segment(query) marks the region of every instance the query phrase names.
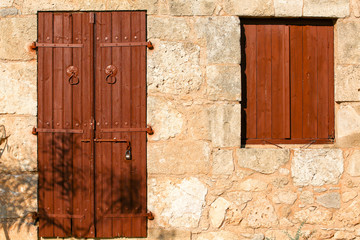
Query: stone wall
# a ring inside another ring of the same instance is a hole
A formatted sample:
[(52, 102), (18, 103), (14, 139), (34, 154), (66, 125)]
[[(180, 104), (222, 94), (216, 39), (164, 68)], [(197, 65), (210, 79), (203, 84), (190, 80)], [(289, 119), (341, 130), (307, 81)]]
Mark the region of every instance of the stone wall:
[[(26, 214), (37, 209), (37, 156), (36, 137), (31, 134), (31, 129), (36, 123), (37, 105), (36, 94), (36, 54), (29, 50), (29, 44), (36, 40), (37, 24), (36, 12), (42, 10), (147, 10), (148, 39), (152, 41), (156, 48), (148, 51), (148, 122), (155, 130), (155, 135), (149, 136), (148, 149), (148, 208), (155, 214), (155, 220), (149, 222), (149, 239), (190, 239), (194, 240), (245, 239), (260, 240), (266, 238), (287, 239), (284, 231), (294, 234), (302, 222), (307, 220), (302, 232), (311, 239), (360, 239), (360, 157), (360, 43), (358, 37), (360, 30), (360, 2), (356, 0), (114, 0), (0, 0), (0, 13), (0, 136), (8, 136), (0, 144), (0, 220), (0, 239), (37, 239), (37, 229)], [(335, 90), (336, 112), (336, 144), (326, 145), (257, 146), (240, 147), (240, 102), (241, 94), (240, 51), (240, 20), (242, 16), (261, 17), (307, 17), (338, 18), (335, 27)]]

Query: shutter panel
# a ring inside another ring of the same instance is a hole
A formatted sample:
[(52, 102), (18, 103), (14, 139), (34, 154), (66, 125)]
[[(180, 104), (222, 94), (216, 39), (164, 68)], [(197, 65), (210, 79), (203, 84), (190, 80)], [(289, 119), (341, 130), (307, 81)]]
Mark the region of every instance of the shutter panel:
[[(95, 118), (97, 119), (96, 137), (100, 139), (110, 139), (125, 140), (130, 142), (132, 156), (132, 160), (125, 160), (125, 154), (127, 147), (127, 142), (101, 142), (95, 143), (96, 161), (96, 223), (97, 237), (116, 237), (120, 236), (131, 237), (146, 237), (146, 173), (146, 131), (130, 131), (134, 129), (146, 128), (146, 50), (145, 46), (111, 47), (100, 46), (104, 43), (146, 42), (145, 12), (105, 12), (96, 14), (96, 27), (95, 31), (96, 43), (96, 90), (95, 94), (96, 104)], [(117, 73), (106, 80), (107, 76), (105, 69), (109, 66), (113, 66), (117, 69)]]
[[(91, 149), (89, 143), (82, 143), (81, 139), (90, 137), (91, 103), (90, 99), (91, 93), (90, 88), (92, 79), (90, 69), (91, 62), (89, 58), (91, 40), (90, 35), (91, 28), (88, 19), (88, 13), (62, 13), (40, 12), (38, 16), (39, 23), (38, 32), (38, 42), (48, 44), (44, 47), (39, 47), (38, 52), (38, 138), (39, 180), (39, 237), (66, 237), (72, 235), (78, 237), (94, 237), (95, 232), (93, 226), (93, 207), (91, 202), (93, 187), (93, 178), (91, 172)], [(75, 66), (78, 70), (78, 78), (70, 79), (72, 83), (78, 79), (78, 83), (73, 85), (69, 84), (69, 77), (66, 72), (69, 66)], [(75, 48), (62, 46), (58, 47), (53, 44), (82, 44), (82, 47)]]

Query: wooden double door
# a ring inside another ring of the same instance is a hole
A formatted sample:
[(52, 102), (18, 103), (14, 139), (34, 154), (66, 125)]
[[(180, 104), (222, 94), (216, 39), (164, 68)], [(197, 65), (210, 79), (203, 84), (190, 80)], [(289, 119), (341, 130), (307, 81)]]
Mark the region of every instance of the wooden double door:
[(82, 237), (145, 237), (147, 225), (146, 172), (146, 140), (147, 136), (146, 113), (146, 13), (142, 11), (126, 12), (38, 12), (38, 40), (36, 44), (38, 51), (38, 126), (34, 131), (38, 136), (39, 204), (39, 237), (65, 237), (69, 236)]

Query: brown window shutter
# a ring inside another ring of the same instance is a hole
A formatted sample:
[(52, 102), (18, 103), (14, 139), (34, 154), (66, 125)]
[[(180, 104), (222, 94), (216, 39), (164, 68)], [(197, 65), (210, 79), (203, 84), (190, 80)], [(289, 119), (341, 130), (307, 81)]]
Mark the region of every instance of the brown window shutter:
[[(147, 237), (146, 164), (146, 15), (144, 11), (137, 12), (69, 13), (55, 12), (39, 12), (38, 17), (38, 129), (39, 193), (39, 237)], [(127, 46), (103, 46), (104, 43), (127, 43)], [(129, 153), (132, 159), (125, 159), (125, 153)]]
[(248, 143), (307, 143), (315, 141), (319, 143), (330, 142), (334, 135), (334, 119), (333, 36), (333, 24), (328, 21), (321, 21), (275, 20), (263, 20), (243, 19), (242, 23), (243, 31), (242, 44), (245, 57), (242, 58), (243, 79), (244, 83), (243, 100), (244, 117), (246, 126), (242, 135), (244, 140)]

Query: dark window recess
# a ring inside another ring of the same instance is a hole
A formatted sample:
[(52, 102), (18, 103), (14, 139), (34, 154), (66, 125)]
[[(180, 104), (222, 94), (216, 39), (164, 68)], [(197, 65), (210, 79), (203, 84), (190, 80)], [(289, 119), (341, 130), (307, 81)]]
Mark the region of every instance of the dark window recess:
[(242, 69), (242, 142), (250, 144), (309, 143), (328, 143), (334, 141), (334, 49), (333, 24), (332, 20), (317, 21), (283, 20), (261, 20), (243, 19), (241, 23)]
[(39, 204), (39, 237), (46, 237), (136, 237), (147, 237), (146, 162), (146, 13), (142, 11), (130, 12), (60, 12), (38, 12), (38, 19), (38, 111), (38, 128), (33, 131), (38, 134)]

